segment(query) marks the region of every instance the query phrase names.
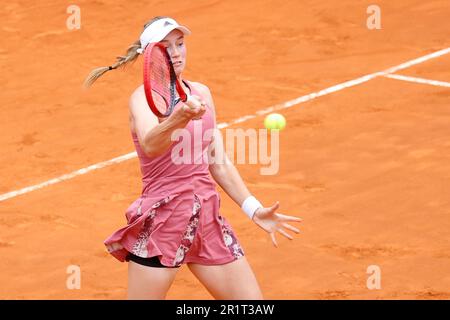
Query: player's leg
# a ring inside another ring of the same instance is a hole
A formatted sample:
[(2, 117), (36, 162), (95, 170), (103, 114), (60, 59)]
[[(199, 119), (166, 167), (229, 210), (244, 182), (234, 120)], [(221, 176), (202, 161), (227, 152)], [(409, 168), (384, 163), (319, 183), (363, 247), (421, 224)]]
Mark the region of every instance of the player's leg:
[(245, 256), (244, 256), (232, 262), (221, 265), (204, 265), (192, 263), (189, 263), (188, 266), (191, 271), (196, 277), (205, 287), (215, 299), (224, 300), (259, 300), (263, 299), (262, 293), (258, 284), (255, 276)]
[(168, 291), (175, 278), (178, 268), (166, 268), (152, 267), (136, 263), (132, 261), (128, 261), (128, 300), (142, 300), (146, 299), (153, 300), (160, 300), (165, 298)]

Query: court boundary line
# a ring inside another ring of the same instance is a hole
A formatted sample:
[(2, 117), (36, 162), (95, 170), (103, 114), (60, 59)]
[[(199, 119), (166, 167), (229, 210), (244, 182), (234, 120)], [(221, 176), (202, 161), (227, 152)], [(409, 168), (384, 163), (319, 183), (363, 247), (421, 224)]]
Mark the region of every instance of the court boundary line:
[[(322, 96), (367, 82), (375, 78), (385, 76), (393, 73), (441, 56), (450, 53), (450, 47), (419, 57), (415, 59), (410, 60), (393, 67), (386, 69), (383, 71), (376, 72), (323, 89), (319, 91), (302, 96), (258, 111), (254, 114), (241, 117), (230, 122), (225, 122), (217, 124), (218, 129), (222, 129), (238, 123), (240, 123), (277, 110), (286, 109), (291, 107), (314, 99)], [(58, 183), (65, 181), (92, 171), (125, 161), (137, 157), (136, 151), (105, 161), (100, 162), (71, 172), (35, 185), (30, 186), (17, 190), (8, 192), (0, 195), (0, 202)]]
[(416, 77), (408, 76), (397, 74), (388, 74), (383, 77), (386, 77), (392, 79), (409, 82), (417, 83), (422, 84), (426, 84), (435, 86), (448, 87), (450, 88), (450, 82), (428, 79)]

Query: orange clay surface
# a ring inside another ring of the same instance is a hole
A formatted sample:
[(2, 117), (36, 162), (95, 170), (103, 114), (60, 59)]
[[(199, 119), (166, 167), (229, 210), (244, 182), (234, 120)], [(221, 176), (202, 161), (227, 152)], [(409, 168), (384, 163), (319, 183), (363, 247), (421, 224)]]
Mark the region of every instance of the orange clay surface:
[[(155, 15), (169, 15), (190, 27), (193, 34), (187, 38), (188, 62), (184, 77), (208, 85), (213, 93), (219, 122), (227, 122), (279, 103), (384, 69), (450, 46), (449, 0), (376, 1), (381, 9), (381, 31), (366, 28), (367, 8), (373, 1), (308, 1), (227, 0), (169, 1), (81, 0), (76, 3), (81, 9), (81, 30), (70, 31), (66, 28), (67, 8), (73, 2), (50, 0), (36, 2), (13, 0), (2, 5), (0, 12), (0, 77), (2, 85), (0, 96), (0, 194), (34, 185), (84, 167), (134, 151), (128, 124), (128, 100), (131, 93), (141, 82), (142, 57), (127, 69), (108, 72), (88, 92), (81, 89), (82, 82), (92, 68), (111, 64), (138, 37), (145, 22)], [(292, 241), (278, 235), (279, 249), (273, 247), (267, 234), (251, 222), (223, 192), (221, 213), (229, 220), (241, 242), (267, 299), (450, 299), (450, 88), (379, 78), (279, 111), (287, 118), (287, 127), (280, 134), (280, 170), (276, 176), (260, 176), (261, 165), (237, 165), (251, 191), (267, 206), (280, 201), (280, 212), (302, 217), (301, 234)], [(125, 223), (124, 211), (140, 194), (141, 186), (138, 159), (133, 159), (0, 202), (0, 299), (126, 299), (127, 265), (116, 260), (106, 252), (102, 241)], [(208, 299), (212, 298), (184, 265), (168, 294), (168, 299)], [(450, 82), (450, 58), (450, 53), (397, 73)], [(372, 264), (381, 268), (381, 290), (368, 290), (366, 270)], [(81, 290), (67, 290), (68, 265), (79, 265), (81, 269)], [(263, 115), (231, 127), (263, 129)]]

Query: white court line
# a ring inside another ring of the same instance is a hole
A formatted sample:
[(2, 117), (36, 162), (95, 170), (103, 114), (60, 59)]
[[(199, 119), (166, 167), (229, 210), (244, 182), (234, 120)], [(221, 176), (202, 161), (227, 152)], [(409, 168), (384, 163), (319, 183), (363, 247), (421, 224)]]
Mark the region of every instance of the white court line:
[(437, 86), (448, 87), (450, 88), (450, 83), (448, 82), (439, 81), (435, 80), (432, 80), (421, 78), (407, 76), (395, 74), (389, 74), (384, 76), (393, 79), (400, 80), (417, 83)]
[[(395, 72), (443, 55), (450, 53), (450, 47), (449, 47), (406, 62), (383, 71), (377, 72), (335, 85), (317, 92), (302, 96), (297, 98), (256, 112), (256, 114), (243, 116), (228, 123), (220, 123), (216, 126), (220, 129), (225, 128), (234, 124), (240, 123), (274, 111), (291, 107), (298, 104), (312, 100), (318, 97), (342, 90), (368, 81), (378, 77), (387, 75)], [(130, 159), (135, 158), (137, 155), (135, 151), (106, 161), (95, 164), (89, 166), (35, 185), (23, 188), (19, 190), (13, 191), (0, 195), (0, 202), (47, 186), (67, 180), (86, 173), (90, 171), (98, 169)]]
[(16, 196), (36, 190), (54, 184), (58, 183), (89, 172), (98, 169), (133, 158), (137, 156), (137, 152), (133, 152), (105, 161), (97, 163), (89, 166), (58, 177), (35, 185), (23, 188), (19, 190), (10, 192), (0, 195), (0, 201), (2, 201)]
[(340, 90), (360, 84), (381, 76), (385, 76), (400, 70), (408, 68), (412, 66), (443, 55), (450, 53), (450, 47), (406, 62), (383, 71), (377, 72), (352, 80), (321, 90), (317, 92), (306, 95), (256, 112), (256, 114), (243, 116), (228, 123), (221, 123), (217, 125), (219, 129), (225, 128), (231, 125), (238, 123), (243, 122), (261, 115), (267, 114), (274, 111), (291, 107), (298, 104), (315, 99), (315, 98), (329, 94)]

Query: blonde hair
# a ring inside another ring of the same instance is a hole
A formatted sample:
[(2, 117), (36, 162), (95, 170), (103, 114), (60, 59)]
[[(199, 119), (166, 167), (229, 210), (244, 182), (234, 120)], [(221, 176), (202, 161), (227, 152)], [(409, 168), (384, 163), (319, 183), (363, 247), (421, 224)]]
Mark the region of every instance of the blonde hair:
[[(125, 55), (121, 56), (117, 56), (115, 63), (109, 66), (105, 67), (100, 67), (92, 70), (84, 82), (84, 87), (87, 88), (91, 86), (97, 79), (107, 72), (111, 70), (116, 69), (120, 67), (123, 67), (128, 64), (135, 61), (138, 58), (139, 54), (137, 51), (141, 46), (140, 40), (138, 38), (133, 44), (128, 47)], [(156, 16), (149, 21), (144, 25), (144, 29), (151, 24), (156, 21), (165, 18), (170, 18), (166, 16)]]

